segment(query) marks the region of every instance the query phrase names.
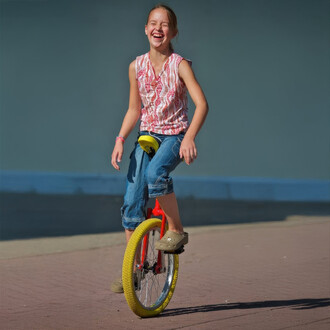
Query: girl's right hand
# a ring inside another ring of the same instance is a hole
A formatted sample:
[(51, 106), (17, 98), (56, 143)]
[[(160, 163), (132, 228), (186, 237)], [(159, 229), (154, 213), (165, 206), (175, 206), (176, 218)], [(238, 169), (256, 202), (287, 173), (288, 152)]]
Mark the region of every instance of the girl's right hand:
[(121, 162), (123, 153), (124, 151), (124, 142), (119, 139), (117, 139), (113, 150), (111, 159), (111, 163), (114, 168), (119, 171), (120, 169), (119, 165), (117, 164)]

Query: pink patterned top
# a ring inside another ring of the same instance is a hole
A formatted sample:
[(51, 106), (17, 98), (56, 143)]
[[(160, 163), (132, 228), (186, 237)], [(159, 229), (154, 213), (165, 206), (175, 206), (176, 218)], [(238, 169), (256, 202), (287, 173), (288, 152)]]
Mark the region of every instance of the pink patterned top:
[(179, 76), (179, 64), (183, 59), (180, 55), (173, 53), (164, 64), (162, 70), (156, 78), (155, 72), (150, 60), (149, 52), (136, 58), (136, 78), (138, 82), (139, 92), (143, 106), (141, 113), (141, 118), (140, 131), (148, 131), (160, 134), (169, 135), (175, 135), (186, 131), (189, 125), (187, 113), (188, 109), (187, 90), (186, 86)]

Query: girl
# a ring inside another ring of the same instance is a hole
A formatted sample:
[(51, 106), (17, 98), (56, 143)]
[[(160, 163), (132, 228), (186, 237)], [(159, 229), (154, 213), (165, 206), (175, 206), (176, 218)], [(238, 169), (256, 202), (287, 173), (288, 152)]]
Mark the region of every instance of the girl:
[[(138, 57), (129, 66), (129, 75), (130, 87), (129, 106), (116, 140), (112, 155), (111, 162), (116, 171), (120, 169), (119, 164), (122, 158), (125, 140), (131, 132), (140, 118), (140, 135), (148, 134), (153, 136), (160, 142), (160, 146), (154, 157), (150, 158), (137, 143), (130, 157), (130, 164), (127, 177), (127, 186), (123, 205), (121, 209), (123, 226), (126, 234), (126, 240), (129, 240), (134, 230), (145, 218), (145, 207), (149, 198), (157, 198), (168, 220), (168, 230), (162, 239), (157, 242), (157, 249), (165, 251), (172, 251), (188, 243), (188, 234), (184, 232), (181, 222), (176, 197), (174, 192), (172, 179), (169, 175), (183, 159), (189, 165), (197, 158), (197, 150), (194, 140), (206, 117), (208, 110), (208, 105), (202, 90), (195, 77), (189, 62), (173, 51), (171, 41), (178, 33), (176, 16), (172, 9), (164, 5), (156, 5), (149, 13), (145, 28), (145, 32), (150, 45), (150, 52)], [(187, 117), (187, 89), (196, 107), (190, 126)], [(117, 280), (112, 286), (112, 290), (116, 292), (123, 292), (121, 280)], [(144, 106), (141, 110), (141, 101)]]

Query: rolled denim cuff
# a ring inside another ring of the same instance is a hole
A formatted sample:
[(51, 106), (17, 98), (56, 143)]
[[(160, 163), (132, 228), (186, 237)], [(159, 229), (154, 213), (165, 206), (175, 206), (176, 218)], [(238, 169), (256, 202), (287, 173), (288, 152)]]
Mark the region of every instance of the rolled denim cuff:
[(145, 219), (143, 218), (144, 219), (133, 218), (135, 219), (122, 218), (122, 225), (125, 229), (129, 230), (133, 230), (137, 228)]
[(153, 184), (148, 184), (148, 188), (149, 196), (150, 198), (154, 198), (172, 193), (174, 191), (173, 186), (173, 182), (171, 178), (167, 183), (161, 182), (163, 183)]

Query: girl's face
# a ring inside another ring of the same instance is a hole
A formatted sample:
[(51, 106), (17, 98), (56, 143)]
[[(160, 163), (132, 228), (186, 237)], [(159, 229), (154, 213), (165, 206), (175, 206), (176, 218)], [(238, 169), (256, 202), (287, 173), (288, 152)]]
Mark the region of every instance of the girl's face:
[(176, 33), (170, 26), (168, 15), (166, 10), (162, 8), (157, 8), (151, 12), (149, 16), (147, 25), (145, 27), (145, 32), (148, 38), (151, 47), (158, 49), (166, 49), (170, 44), (171, 40), (175, 37)]

